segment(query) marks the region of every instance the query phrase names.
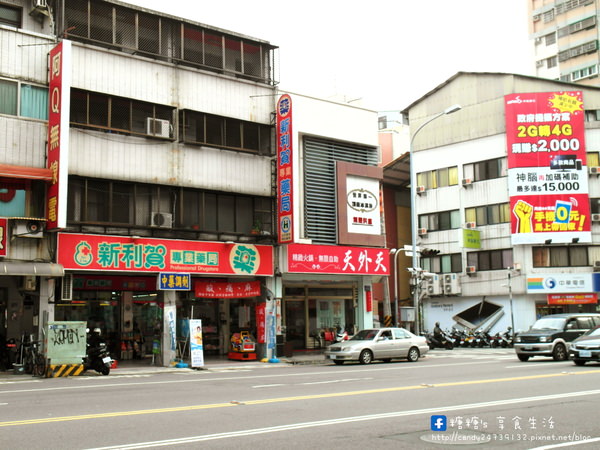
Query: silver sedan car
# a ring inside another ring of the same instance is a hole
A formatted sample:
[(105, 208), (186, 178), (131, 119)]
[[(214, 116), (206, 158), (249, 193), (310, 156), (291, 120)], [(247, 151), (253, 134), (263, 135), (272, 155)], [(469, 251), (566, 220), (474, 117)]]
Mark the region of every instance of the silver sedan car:
[(425, 337), (415, 335), (404, 328), (382, 328), (378, 329), (364, 329), (354, 335), (351, 339), (330, 345), (325, 352), (325, 357), (339, 365), (347, 361), (357, 361), (363, 364), (368, 364), (375, 360), (389, 361), (394, 358), (405, 358), (411, 362), (415, 362), (429, 350)]

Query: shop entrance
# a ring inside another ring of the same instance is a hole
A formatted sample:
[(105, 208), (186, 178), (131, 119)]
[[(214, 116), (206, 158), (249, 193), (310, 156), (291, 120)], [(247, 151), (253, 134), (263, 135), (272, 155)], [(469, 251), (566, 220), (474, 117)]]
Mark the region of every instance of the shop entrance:
[(295, 350), (323, 348), (331, 343), (332, 338), (337, 331), (345, 330), (350, 334), (355, 333), (356, 323), (355, 297), (356, 289), (354, 285), (340, 285), (328, 287), (314, 286), (284, 286), (284, 300), (283, 323), (285, 327), (285, 342)]

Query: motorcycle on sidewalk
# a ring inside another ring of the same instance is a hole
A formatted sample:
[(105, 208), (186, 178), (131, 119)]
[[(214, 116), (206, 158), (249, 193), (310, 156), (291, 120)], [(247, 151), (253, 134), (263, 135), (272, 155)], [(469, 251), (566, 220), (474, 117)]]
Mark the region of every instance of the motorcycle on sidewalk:
[(454, 344), (446, 332), (442, 332), (441, 337), (437, 338), (431, 333), (426, 336), (427, 342), (430, 349), (441, 348), (451, 350), (454, 348)]
[(86, 350), (86, 354), (83, 360), (84, 370), (90, 370), (92, 369), (104, 375), (109, 375), (111, 366), (113, 362), (108, 350), (106, 341), (100, 334), (100, 328), (95, 328), (91, 333), (88, 331)]

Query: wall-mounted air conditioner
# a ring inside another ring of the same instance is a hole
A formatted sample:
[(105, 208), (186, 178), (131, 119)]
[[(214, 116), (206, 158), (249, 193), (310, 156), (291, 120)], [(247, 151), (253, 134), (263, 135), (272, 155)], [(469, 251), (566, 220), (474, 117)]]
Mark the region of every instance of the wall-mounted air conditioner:
[(44, 15), (49, 17), (50, 15), (48, 4), (48, 0), (32, 0), (32, 8), (29, 13), (31, 15), (37, 14)]
[(592, 213), (594, 214), (591, 214), (591, 220), (594, 222), (599, 222), (600, 220), (600, 214), (596, 213)]
[(461, 293), (461, 287), (457, 273), (449, 273), (444, 275), (442, 280), (443, 284), (443, 291), (445, 295), (457, 295)]
[(425, 290), (429, 296), (437, 296), (442, 295), (443, 292), (441, 283), (440, 276), (435, 274), (430, 277), (426, 278), (425, 283)]
[(472, 229), (476, 228), (476, 222), (468, 222), (466, 223), (465, 224), (465, 228), (468, 229)]
[(475, 266), (467, 266), (466, 268), (466, 272), (468, 275), (472, 275), (476, 273), (477, 271)]
[(425, 186), (417, 186), (416, 189), (416, 193), (420, 195), (420, 194), (424, 194), (426, 190)]
[(148, 117), (147, 120), (147, 135), (170, 138), (170, 122), (167, 120)]
[(172, 214), (168, 213), (156, 212), (151, 212), (150, 224), (152, 227), (167, 228), (172, 228), (173, 224), (172, 218)]
[(72, 300), (73, 294), (73, 274), (66, 274), (62, 277), (61, 284), (61, 300), (65, 300), (69, 301)]
[(419, 236), (423, 236), (427, 235), (427, 229), (425, 228), (419, 228), (418, 230), (418, 234)]
[(590, 166), (589, 169), (589, 173), (595, 175), (600, 175), (600, 167), (598, 166)]
[(15, 220), (13, 227), (13, 236), (20, 237), (39, 238), (43, 238), (43, 221), (31, 220)]
[(471, 178), (465, 178), (463, 179), (462, 180), (462, 186), (467, 187), (472, 185), (473, 181)]

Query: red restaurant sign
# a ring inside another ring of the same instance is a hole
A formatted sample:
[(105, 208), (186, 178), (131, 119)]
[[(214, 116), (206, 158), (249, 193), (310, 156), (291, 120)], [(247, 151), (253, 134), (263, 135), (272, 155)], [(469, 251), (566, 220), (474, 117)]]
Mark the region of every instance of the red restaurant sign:
[(228, 244), (217, 242), (208, 242), (116, 236), (58, 233), (58, 245), (57, 262), (69, 270), (118, 271), (127, 272), (182, 272), (195, 274), (236, 275), (256, 275), (269, 276), (273, 274), (273, 247), (264, 245), (240, 244)]
[(389, 259), (389, 250), (385, 248), (347, 247), (348, 246), (325, 245), (289, 244), (287, 248), (287, 272), (307, 273), (349, 274), (364, 275), (389, 275), (389, 269), (385, 264)]

